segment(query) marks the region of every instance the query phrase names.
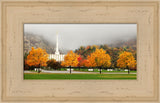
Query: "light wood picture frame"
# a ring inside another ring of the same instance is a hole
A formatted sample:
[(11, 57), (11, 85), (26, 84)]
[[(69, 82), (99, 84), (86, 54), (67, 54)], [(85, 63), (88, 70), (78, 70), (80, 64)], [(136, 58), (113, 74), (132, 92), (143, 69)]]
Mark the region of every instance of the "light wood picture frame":
[[(19, 102), (22, 103), (29, 102), (34, 103), (41, 102), (48, 103), (52, 102), (55, 103), (59, 102), (59, 103), (63, 102), (67, 103), (71, 102), (76, 103), (76, 102), (81, 103), (97, 102), (98, 103), (104, 102), (125, 103), (160, 103), (160, 89), (159, 85), (160, 81), (159, 76), (160, 73), (159, 68), (159, 1), (154, 0), (139, 0), (141, 1), (134, 0), (130, 1), (118, 0), (109, 1), (111, 0), (45, 0), (0, 0), (1, 16), (1, 31), (0, 36), (1, 42), (0, 51), (1, 55), (0, 62), (1, 66), (0, 73), (1, 76), (0, 81), (0, 103), (15, 103)], [(23, 77), (23, 24), (27, 23), (137, 23), (137, 69), (137, 80), (24, 80)]]

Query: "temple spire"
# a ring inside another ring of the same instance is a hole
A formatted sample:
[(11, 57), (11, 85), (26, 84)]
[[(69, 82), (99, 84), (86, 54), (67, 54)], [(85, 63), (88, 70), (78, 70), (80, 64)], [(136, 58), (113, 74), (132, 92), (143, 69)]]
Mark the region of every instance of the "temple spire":
[(57, 41), (56, 39), (56, 50), (55, 54), (58, 55), (59, 55), (58, 42), (58, 31), (56, 34), (57, 39), (56, 37)]

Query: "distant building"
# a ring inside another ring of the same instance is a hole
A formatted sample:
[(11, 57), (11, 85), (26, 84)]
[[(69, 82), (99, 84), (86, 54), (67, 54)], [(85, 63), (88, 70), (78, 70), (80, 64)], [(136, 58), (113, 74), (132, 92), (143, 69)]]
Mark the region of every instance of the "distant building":
[(49, 59), (54, 59), (59, 62), (64, 61), (64, 58), (65, 54), (61, 54), (59, 53), (58, 42), (58, 33), (57, 36), (56, 46), (56, 50), (55, 54), (49, 54)]

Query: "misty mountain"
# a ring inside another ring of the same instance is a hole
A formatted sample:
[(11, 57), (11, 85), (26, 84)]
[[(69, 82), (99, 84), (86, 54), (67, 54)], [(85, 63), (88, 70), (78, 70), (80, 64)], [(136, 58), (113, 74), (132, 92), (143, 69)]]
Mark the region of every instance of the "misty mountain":
[(132, 38), (128, 40), (119, 40), (115, 41), (107, 46), (111, 47), (130, 47), (135, 50), (136, 50), (136, 43), (137, 41), (135, 36), (134, 38)]
[[(35, 48), (41, 47), (39, 48), (45, 49), (48, 54), (54, 54), (56, 49), (56, 44), (52, 42), (52, 43), (45, 38), (41, 35), (37, 35), (32, 33), (24, 33), (24, 53), (29, 53), (29, 52), (33, 46)], [(59, 47), (59, 52), (62, 54), (66, 54), (69, 50), (64, 49), (60, 48)]]
[(25, 24), (24, 27), (24, 32), (27, 32), (32, 33), (36, 35), (40, 35), (42, 36), (48, 41), (53, 44), (57, 43), (56, 42), (56, 34), (58, 34), (59, 46), (60, 50), (64, 51), (63, 49), (75, 50), (81, 46), (96, 45), (101, 45), (105, 44), (110, 45), (108, 44), (114, 43), (120, 40), (128, 40), (132, 38), (137, 35), (137, 24)]
[[(24, 53), (29, 53), (29, 52), (33, 46), (35, 48), (41, 47), (39, 48), (45, 49), (48, 54), (53, 54), (55, 53), (56, 45), (56, 44), (52, 42), (45, 38), (41, 35), (37, 35), (32, 33), (24, 33)], [(106, 44), (110, 47), (130, 47), (135, 50), (136, 50), (136, 37), (126, 40), (122, 39), (124, 38), (117, 40), (113, 40), (115, 41), (109, 44)], [(69, 50), (61, 48), (59, 50), (61, 54), (66, 54)]]
[(46, 52), (50, 54), (50, 53), (54, 53), (55, 51), (55, 43), (54, 45), (47, 41), (44, 37), (39, 35), (35, 35), (31, 33), (24, 33), (24, 53), (29, 53), (29, 51), (30, 51), (32, 47), (37, 48), (39, 47), (46, 50)]

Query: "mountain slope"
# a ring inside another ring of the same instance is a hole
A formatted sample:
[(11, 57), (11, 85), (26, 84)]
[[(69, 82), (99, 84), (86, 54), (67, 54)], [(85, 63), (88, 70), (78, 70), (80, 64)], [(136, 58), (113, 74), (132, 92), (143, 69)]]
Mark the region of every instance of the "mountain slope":
[(136, 50), (136, 42), (137, 42), (136, 38), (133, 38), (129, 40), (120, 40), (110, 44), (107, 46), (114, 47), (130, 47), (135, 50)]
[(50, 53), (54, 53), (55, 51), (55, 45), (54, 45), (47, 41), (44, 37), (37, 35), (36, 35), (29, 33), (24, 33), (24, 53), (29, 53), (29, 51), (30, 51), (32, 47), (37, 48), (39, 47), (46, 50), (46, 52), (50, 54)]

